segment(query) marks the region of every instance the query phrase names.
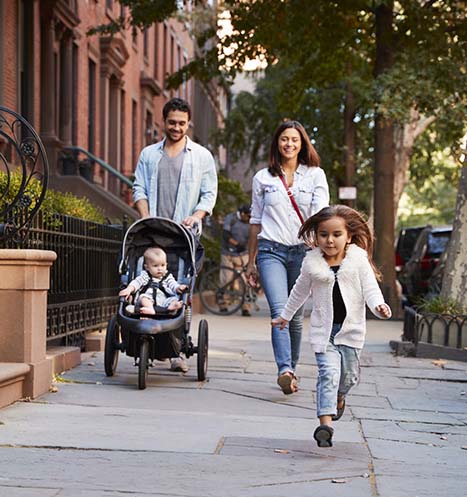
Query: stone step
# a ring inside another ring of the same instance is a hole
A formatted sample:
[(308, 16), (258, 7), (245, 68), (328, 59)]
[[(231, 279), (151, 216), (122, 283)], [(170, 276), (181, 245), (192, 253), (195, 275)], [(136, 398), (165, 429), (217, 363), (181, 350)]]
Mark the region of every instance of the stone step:
[(8, 363), (0, 362), (0, 408), (8, 405), (22, 398), (23, 398), (23, 388), (25, 380), (30, 371), (31, 367), (27, 364), (23, 363)]

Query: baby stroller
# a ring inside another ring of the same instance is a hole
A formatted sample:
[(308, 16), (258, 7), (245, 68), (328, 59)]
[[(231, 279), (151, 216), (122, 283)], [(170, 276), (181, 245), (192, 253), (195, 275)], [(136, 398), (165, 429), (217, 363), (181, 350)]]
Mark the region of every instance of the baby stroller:
[(117, 314), (109, 320), (106, 337), (104, 361), (106, 376), (113, 376), (117, 367), (119, 352), (124, 352), (135, 359), (135, 365), (138, 365), (138, 389), (145, 389), (148, 375), (149, 362), (153, 360), (163, 360), (179, 356), (182, 351), (187, 358), (197, 353), (197, 373), (199, 381), (204, 381), (207, 375), (208, 353), (208, 323), (204, 319), (200, 321), (198, 332), (198, 346), (194, 346), (189, 334), (192, 314), (191, 306), (196, 277), (201, 267), (204, 250), (199, 241), (199, 235), (188, 228), (169, 219), (155, 217), (142, 219), (131, 225), (125, 234), (122, 250), (122, 257), (119, 269), (122, 287), (126, 287), (131, 280), (143, 270), (143, 253), (149, 247), (156, 246), (162, 248), (167, 254), (168, 271), (172, 273), (179, 283), (187, 285), (188, 290), (179, 297), (183, 303), (183, 307), (175, 312), (159, 309), (155, 316), (141, 315), (134, 311), (134, 304), (138, 298), (138, 292), (132, 296), (133, 303), (120, 296)]

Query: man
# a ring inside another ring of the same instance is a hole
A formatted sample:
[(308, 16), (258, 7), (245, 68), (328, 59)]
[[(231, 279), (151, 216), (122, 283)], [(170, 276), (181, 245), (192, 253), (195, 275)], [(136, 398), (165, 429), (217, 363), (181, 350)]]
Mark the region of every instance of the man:
[[(135, 179), (133, 187), (133, 199), (137, 210), (142, 218), (155, 216), (169, 218), (188, 227), (200, 224), (205, 216), (211, 214), (217, 197), (217, 176), (215, 164), (212, 154), (204, 147), (192, 141), (187, 135), (191, 117), (191, 108), (188, 102), (175, 97), (164, 105), (163, 112), (163, 121), (165, 137), (162, 141), (144, 148), (141, 152), (135, 173)], [(184, 372), (188, 371), (188, 365), (182, 357), (171, 359), (171, 370)]]
[[(249, 233), (250, 205), (241, 205), (237, 212), (227, 215), (224, 221), (221, 248), (221, 266), (237, 269), (241, 270), (248, 262), (248, 257), (247, 248)], [(226, 284), (230, 274), (221, 268), (219, 277), (221, 286)], [(250, 302), (245, 302), (242, 307), (242, 316), (251, 316), (250, 306)], [(224, 299), (219, 301), (220, 310), (226, 309), (227, 302)]]

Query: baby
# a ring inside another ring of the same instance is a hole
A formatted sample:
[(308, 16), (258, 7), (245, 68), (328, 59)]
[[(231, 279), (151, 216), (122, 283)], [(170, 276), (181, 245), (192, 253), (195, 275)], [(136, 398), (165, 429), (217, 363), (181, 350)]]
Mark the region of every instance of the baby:
[(175, 279), (172, 274), (167, 271), (167, 262), (166, 253), (161, 248), (151, 247), (144, 252), (144, 266), (145, 270), (137, 277), (129, 283), (127, 287), (119, 292), (119, 296), (123, 296), (128, 299), (130, 295), (145, 287), (144, 292), (139, 296), (140, 313), (145, 314), (155, 314), (155, 306), (163, 307), (170, 311), (175, 311), (181, 308), (183, 304), (179, 299), (177, 295), (182, 293), (187, 289), (187, 285), (179, 284)]

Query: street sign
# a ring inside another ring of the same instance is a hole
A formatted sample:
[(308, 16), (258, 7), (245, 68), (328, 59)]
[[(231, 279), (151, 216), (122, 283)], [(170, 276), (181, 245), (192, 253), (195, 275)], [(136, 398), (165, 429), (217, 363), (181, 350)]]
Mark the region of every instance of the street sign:
[(339, 190), (338, 195), (339, 199), (351, 200), (355, 200), (357, 196), (357, 188), (352, 186), (353, 187), (339, 187)]

